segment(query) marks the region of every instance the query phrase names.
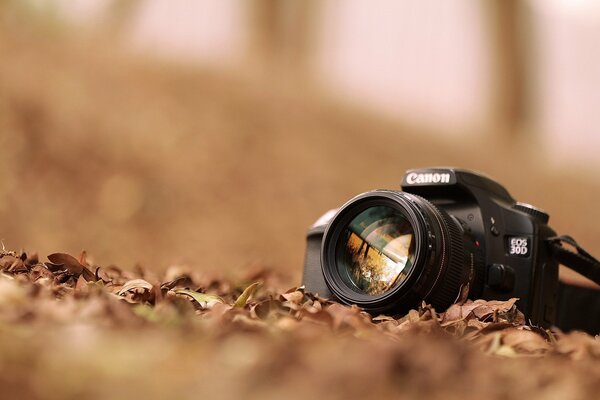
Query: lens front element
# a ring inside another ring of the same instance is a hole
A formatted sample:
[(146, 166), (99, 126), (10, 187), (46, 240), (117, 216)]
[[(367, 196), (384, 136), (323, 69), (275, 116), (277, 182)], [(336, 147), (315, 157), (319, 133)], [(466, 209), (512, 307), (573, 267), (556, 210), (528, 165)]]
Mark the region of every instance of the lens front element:
[(337, 268), (343, 281), (357, 292), (375, 296), (382, 294), (399, 285), (406, 279), (415, 262), (415, 237), (413, 227), (401, 211), (395, 208), (384, 206), (375, 206), (366, 209), (352, 219), (340, 236), (336, 249)]

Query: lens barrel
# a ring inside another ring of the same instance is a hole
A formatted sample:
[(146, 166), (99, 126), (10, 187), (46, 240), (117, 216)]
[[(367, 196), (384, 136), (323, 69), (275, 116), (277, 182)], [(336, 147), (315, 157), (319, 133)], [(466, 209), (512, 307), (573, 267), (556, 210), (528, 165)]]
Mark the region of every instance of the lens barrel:
[(372, 313), (400, 313), (416, 307), (423, 301), (433, 305), (437, 310), (444, 310), (458, 298), (462, 288), (473, 283), (475, 276), (474, 257), (469, 240), (459, 222), (453, 217), (427, 200), (415, 195), (399, 191), (377, 190), (359, 195), (342, 206), (330, 223), (324, 235), (321, 256), (323, 273), (327, 286), (340, 301), (346, 304), (355, 304)]

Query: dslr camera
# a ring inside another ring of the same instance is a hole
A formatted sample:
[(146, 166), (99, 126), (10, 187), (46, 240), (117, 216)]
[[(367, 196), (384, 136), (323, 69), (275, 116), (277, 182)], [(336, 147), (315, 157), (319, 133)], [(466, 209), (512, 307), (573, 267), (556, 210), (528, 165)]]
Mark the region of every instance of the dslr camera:
[(456, 301), (468, 299), (506, 300), (514, 297), (518, 298), (517, 306), (531, 324), (547, 327), (555, 323), (558, 288), (558, 264), (546, 242), (556, 234), (548, 225), (549, 215), (537, 207), (515, 201), (504, 187), (484, 175), (467, 170), (452, 168), (427, 168), (406, 171), (400, 190), (374, 190), (356, 196), (337, 209), (324, 214), (308, 231), (303, 280), (306, 290), (345, 304), (354, 304), (374, 315), (381, 313), (399, 314), (419, 306), (423, 300), (441, 312)]

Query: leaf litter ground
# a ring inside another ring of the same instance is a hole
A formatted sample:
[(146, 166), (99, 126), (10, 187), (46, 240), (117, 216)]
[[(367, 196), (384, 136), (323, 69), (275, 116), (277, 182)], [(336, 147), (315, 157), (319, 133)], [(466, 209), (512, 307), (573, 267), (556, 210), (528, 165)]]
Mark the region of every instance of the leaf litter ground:
[(454, 305), (441, 314), (426, 304), (402, 317), (384, 316), (371, 317), (357, 308), (334, 303), (296, 287), (283, 290), (281, 278), (268, 270), (252, 269), (235, 281), (173, 266), (159, 277), (140, 268), (132, 273), (113, 266), (103, 268), (89, 263), (84, 252), (78, 258), (62, 253), (51, 254), (44, 263), (35, 255), (5, 251), (0, 254), (0, 343), (2, 355), (0, 382), (5, 398), (247, 398), (275, 399), (320, 397), (338, 399), (395, 397), (460, 398), (597, 398), (600, 388), (600, 340), (587, 334), (550, 331), (526, 325), (522, 314), (515, 308), (515, 301), (470, 301)]

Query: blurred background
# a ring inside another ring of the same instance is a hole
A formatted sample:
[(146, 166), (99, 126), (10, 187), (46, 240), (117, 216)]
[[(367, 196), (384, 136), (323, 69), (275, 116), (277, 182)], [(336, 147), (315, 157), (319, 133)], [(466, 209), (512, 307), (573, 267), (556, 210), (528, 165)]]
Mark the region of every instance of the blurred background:
[(259, 263), (278, 269), (296, 283), (301, 275), (306, 229), (320, 214), (364, 190), (397, 187), (405, 169), (433, 165), (453, 165), (482, 171), (503, 183), (516, 198), (548, 210), (555, 230), (573, 235), (597, 255), (600, 251), (597, 198), (600, 193), (600, 135), (600, 3), (582, 0), (399, 1), (183, 0), (5, 0), (0, 3), (0, 238), (7, 248), (36, 251), (43, 255), (61, 250), (75, 254), (85, 248), (96, 263), (131, 267), (137, 263), (158, 271), (174, 263), (190, 264), (202, 269), (235, 272)]

